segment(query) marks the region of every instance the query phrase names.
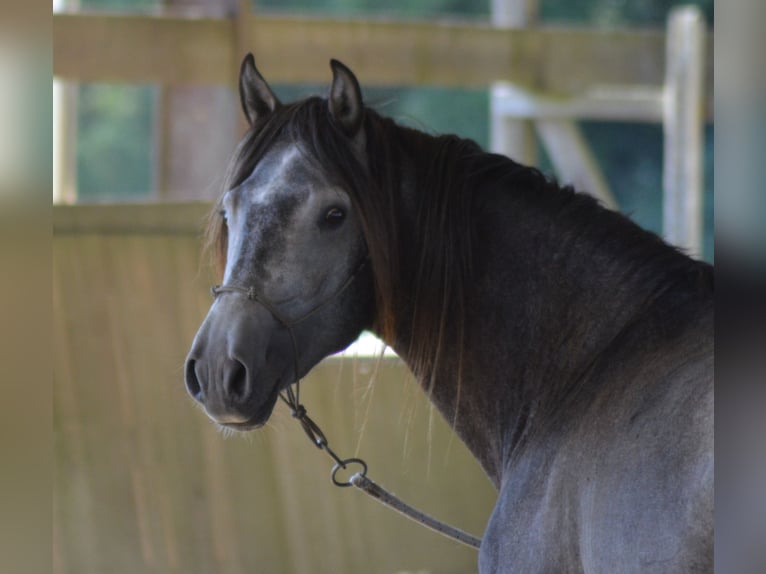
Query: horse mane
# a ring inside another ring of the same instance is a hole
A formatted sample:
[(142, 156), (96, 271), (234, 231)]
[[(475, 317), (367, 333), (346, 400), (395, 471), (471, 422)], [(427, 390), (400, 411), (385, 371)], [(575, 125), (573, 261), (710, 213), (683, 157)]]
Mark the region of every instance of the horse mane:
[[(246, 179), (273, 143), (283, 135), (300, 144), (311, 158), (324, 168), (329, 178), (346, 190), (359, 214), (373, 272), (376, 314), (373, 327), (387, 340), (394, 340), (399, 327), (404, 324), (411, 329), (410, 358), (416, 375), (433, 373), (444, 346), (448, 315), (462, 334), (466, 286), (471, 274), (470, 197), (463, 165), (457, 158), (479, 157), (483, 152), (476, 143), (453, 136), (432, 137), (418, 131), (400, 126), (369, 108), (365, 108), (366, 168), (358, 159), (351, 148), (349, 139), (332, 120), (325, 98), (312, 97), (280, 106), (272, 113), (259, 120), (246, 134), (235, 150), (224, 178), (223, 191), (233, 189)], [(403, 236), (399, 228), (405, 216), (400, 189), (405, 175), (402, 171), (402, 146), (429, 162), (413, 174), (418, 195), (415, 226), (418, 237)], [(223, 192), (208, 217), (205, 246), (219, 274), (225, 269), (228, 237), (221, 204)], [(413, 245), (422, 246), (410, 267), (415, 276), (410, 284), (401, 280), (404, 262), (411, 259)], [(402, 317), (401, 309), (413, 309), (412, 317)]]
[[(473, 251), (476, 228), (472, 217), (478, 190), (490, 184), (518, 191), (526, 201), (537, 202), (567, 213), (584, 234), (604, 234), (631, 223), (622, 234), (626, 243), (643, 245), (634, 255), (637, 260), (657, 259), (683, 266), (688, 260), (650, 233), (642, 230), (622, 215), (603, 209), (593, 198), (557, 184), (538, 170), (517, 163), (507, 157), (486, 153), (475, 142), (450, 135), (436, 137), (402, 126), (366, 107), (363, 126), (366, 140), (366, 167), (358, 158), (347, 135), (333, 121), (325, 98), (313, 97), (281, 106), (255, 123), (237, 147), (224, 177), (223, 191), (240, 186), (275, 141), (284, 136), (302, 146), (305, 153), (323, 168), (331, 180), (347, 191), (360, 218), (373, 273), (375, 301), (374, 329), (391, 342), (403, 326), (410, 333), (408, 359), (417, 377), (425, 379), (429, 391), (449, 333), (456, 333), (458, 348), (462, 348), (467, 296), (473, 277)], [(226, 265), (227, 233), (219, 199), (209, 216), (206, 245), (220, 273)], [(405, 206), (401, 191), (404, 182), (414, 183), (415, 198), (414, 221), (412, 206)], [(412, 316), (404, 316), (401, 310), (409, 310)], [(400, 225), (409, 218), (409, 225)]]

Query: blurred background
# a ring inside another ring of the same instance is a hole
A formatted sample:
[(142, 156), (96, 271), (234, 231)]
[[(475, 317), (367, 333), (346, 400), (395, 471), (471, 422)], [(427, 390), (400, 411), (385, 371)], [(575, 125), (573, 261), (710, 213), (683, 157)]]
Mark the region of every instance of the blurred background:
[[(185, 353), (210, 303), (208, 288), (216, 280), (200, 255), (202, 223), (210, 203), (218, 195), (227, 160), (244, 129), (234, 86), (241, 57), (252, 50), (261, 71), (283, 101), (327, 91), (330, 57), (341, 59), (357, 73), (367, 103), (403, 123), (434, 133), (456, 133), (577, 185), (698, 257), (713, 261), (713, 2), (656, 0), (394, 0), (378, 1), (54, 0), (52, 126), (53, 266), (53, 571), (58, 573), (219, 572), (351, 573), (476, 573), (476, 553), (422, 529), (356, 493), (335, 488), (329, 481), (329, 461), (311, 445), (280, 405), (268, 428), (243, 438), (223, 436), (186, 397), (181, 375)], [(303, 400), (337, 452), (366, 458), (372, 478), (430, 513), (481, 535), (496, 493), (475, 462), (430, 406), (399, 360), (367, 340), (319, 365), (304, 383)]]
[[(178, 201), (213, 198), (218, 194), (223, 167), (241, 132), (237, 95), (227, 85), (194, 85), (194, 73), (162, 72), (162, 66), (174, 66), (167, 56), (145, 76), (165, 74), (164, 83), (137, 83), (131, 71), (108, 70), (103, 51), (126, 60), (132, 47), (111, 45), (131, 36), (110, 38), (109, 29), (116, 24), (107, 18), (93, 21), (92, 33), (85, 38), (67, 37), (61, 56), (77, 57), (81, 67), (67, 65), (67, 77), (56, 77), (54, 92), (54, 202), (66, 203), (125, 201)], [(54, 0), (54, 6), (65, 13), (170, 15), (180, 18), (234, 18), (242, 4), (256, 16), (372, 19), (385, 22), (434, 23), (562, 28), (588, 30), (665, 31), (672, 7), (689, 4), (698, 7), (707, 29), (713, 28), (713, 0), (497, 0), (491, 1), (453, 0), (318, 0), (262, 0), (250, 3), (214, 0)], [(240, 40), (241, 51), (254, 50), (258, 65), (283, 101), (326, 91), (329, 57), (337, 57), (354, 67), (355, 59), (365, 67), (356, 67), (367, 102), (401, 122), (435, 133), (457, 133), (493, 150), (504, 147), (491, 139), (492, 124), (501, 122), (491, 112), (491, 84), (481, 85), (458, 68), (449, 82), (420, 78), (415, 85), (401, 73), (409, 85), (396, 85), (394, 74), (376, 73), (374, 59), (382, 54), (365, 49), (364, 28), (356, 25), (358, 37), (337, 46), (358, 46), (346, 53), (307, 53), (303, 59), (323, 81), (270, 81), (276, 70), (281, 77), (292, 64), (273, 49), (261, 50)], [(571, 117), (595, 161), (598, 180), (574, 181), (588, 187), (605, 186), (621, 210), (648, 229), (663, 233), (663, 122), (639, 107), (633, 113), (625, 103), (626, 111), (606, 121), (591, 118), (600, 115), (591, 109), (578, 112), (575, 107), (551, 112), (552, 117), (576, 114), (584, 117)], [(704, 118), (702, 140), (701, 256), (712, 261), (713, 197), (712, 42), (705, 38)], [(537, 165), (566, 183), (578, 178), (558, 172), (543, 139), (548, 134), (534, 130), (520, 160)], [(633, 100), (646, 95), (646, 68), (655, 65), (661, 80), (665, 62), (624, 63), (636, 71)], [(599, 62), (579, 61), (574, 68), (555, 72), (575, 76), (581, 68), (598, 68)], [(175, 48), (172, 54), (185, 58), (174, 65), (191, 67), (193, 54)], [(555, 97), (582, 95), (575, 92), (548, 94)], [(429, 30), (420, 32), (424, 43), (429, 41)], [(524, 67), (545, 66), (530, 59)], [(533, 95), (546, 87), (528, 86)], [(583, 86), (583, 92), (605, 86)], [(561, 87), (574, 81), (562, 78)], [(242, 53), (232, 55), (238, 64)], [(664, 50), (662, 42), (652, 47)]]

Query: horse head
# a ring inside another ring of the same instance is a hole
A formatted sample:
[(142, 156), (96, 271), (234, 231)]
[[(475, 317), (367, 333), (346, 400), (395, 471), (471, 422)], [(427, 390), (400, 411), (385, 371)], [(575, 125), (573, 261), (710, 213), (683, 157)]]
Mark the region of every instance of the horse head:
[[(348, 191), (350, 172), (365, 172), (364, 152), (363, 107), (359, 85), (352, 72), (338, 61), (331, 61), (333, 77), (328, 98), (319, 105), (281, 104), (257, 69), (251, 54), (242, 63), (239, 82), (241, 103), (250, 128), (231, 160), (224, 192), (211, 215), (211, 226), (223, 269), (222, 285), (213, 288), (214, 301), (195, 337), (185, 364), (186, 389), (214, 421), (231, 429), (246, 430), (262, 426), (270, 416), (279, 394), (326, 356), (347, 347), (372, 321), (372, 281), (360, 216)], [(326, 165), (317, 153), (317, 145), (334, 145), (346, 160), (346, 166)], [(305, 130), (293, 127), (308, 122), (316, 124)]]

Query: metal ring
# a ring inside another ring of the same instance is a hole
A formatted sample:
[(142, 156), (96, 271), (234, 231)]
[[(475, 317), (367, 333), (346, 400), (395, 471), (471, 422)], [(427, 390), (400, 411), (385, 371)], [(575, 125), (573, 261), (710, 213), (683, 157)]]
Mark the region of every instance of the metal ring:
[(341, 487), (345, 487), (352, 486), (352, 482), (349, 480), (345, 482), (339, 481), (336, 477), (337, 472), (341, 469), (345, 469), (350, 464), (357, 464), (361, 465), (362, 469), (358, 474), (366, 477), (367, 470), (367, 466), (366, 462), (358, 458), (350, 458), (341, 461), (339, 464), (334, 465), (331, 475), (332, 480), (335, 485)]

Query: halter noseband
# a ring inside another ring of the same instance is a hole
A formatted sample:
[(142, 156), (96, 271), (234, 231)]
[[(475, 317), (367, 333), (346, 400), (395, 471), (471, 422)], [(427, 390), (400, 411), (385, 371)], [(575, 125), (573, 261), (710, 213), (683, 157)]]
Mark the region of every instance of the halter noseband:
[(295, 392), (289, 385), (284, 392), (279, 391), (279, 397), (290, 407), (292, 415), (298, 419), (313, 442), (322, 448), (321, 443), (327, 444), (324, 436), (315, 424), (306, 415), (305, 409), (300, 403), (300, 379), (298, 373), (298, 347), (293, 328), (319, 311), (347, 290), (368, 263), (369, 255), (365, 254), (358, 265), (341, 286), (301, 316), (291, 320), (277, 309), (276, 305), (272, 302), (253, 286), (245, 287), (234, 285), (216, 285), (211, 288), (211, 293), (214, 299), (224, 293), (238, 293), (244, 295), (250, 300), (258, 302), (270, 312), (275, 319), (286, 328), (290, 336), (293, 348), (295, 387)]

